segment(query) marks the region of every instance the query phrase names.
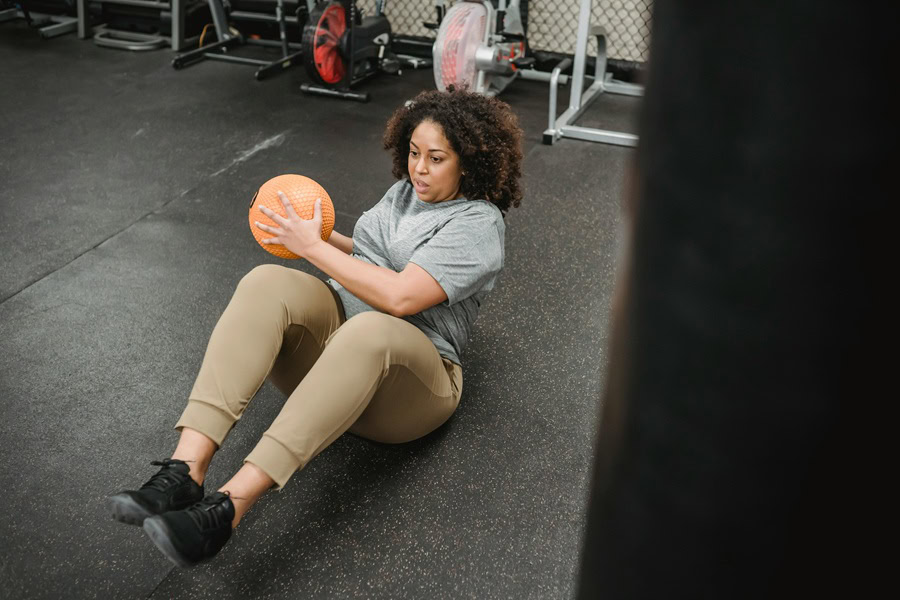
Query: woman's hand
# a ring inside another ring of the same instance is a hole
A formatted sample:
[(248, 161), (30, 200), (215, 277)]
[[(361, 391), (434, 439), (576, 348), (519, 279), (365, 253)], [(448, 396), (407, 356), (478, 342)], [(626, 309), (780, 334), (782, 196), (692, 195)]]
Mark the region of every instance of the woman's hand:
[(276, 227), (265, 225), (255, 221), (256, 226), (263, 231), (274, 234), (275, 236), (262, 240), (263, 244), (280, 244), (295, 254), (305, 258), (309, 249), (322, 240), (322, 220), (321, 199), (317, 199), (314, 206), (314, 215), (312, 219), (303, 219), (295, 211), (289, 200), (283, 192), (277, 191), (278, 195), (281, 200), (286, 211), (286, 218), (262, 205), (258, 206), (260, 211), (279, 225)]

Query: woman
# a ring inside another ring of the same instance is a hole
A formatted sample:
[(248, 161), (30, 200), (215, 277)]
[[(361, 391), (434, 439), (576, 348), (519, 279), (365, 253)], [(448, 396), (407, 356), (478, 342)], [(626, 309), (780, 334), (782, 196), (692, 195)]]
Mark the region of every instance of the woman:
[[(460, 358), (485, 295), (493, 288), (504, 263), (504, 215), (521, 201), (522, 131), (506, 103), (465, 91), (423, 92), (392, 115), (384, 135), (384, 147), (393, 153), (393, 173), (399, 180), (372, 209), (362, 213), (350, 238), (333, 231), (327, 243), (321, 240), (321, 209), (318, 202), (313, 220), (299, 219), (282, 193), (285, 215), (260, 207), (278, 226), (257, 225), (273, 235), (267, 243), (281, 244), (332, 277), (326, 283), (306, 273), (276, 265), (258, 266), (242, 279), (214, 330), (187, 406), (175, 428), (182, 433), (171, 459), (151, 463), (162, 468), (140, 489), (122, 492), (109, 499), (114, 519), (141, 525), (160, 550), (178, 566), (190, 566), (211, 558), (222, 548), (247, 510), (270, 488), (282, 488), (289, 478), (345, 431), (379, 442), (400, 443), (423, 437), (444, 423), (455, 412), (463, 386)], [(289, 397), (279, 414), (235, 475), (215, 493), (204, 494), (203, 483), (210, 460), (267, 376)]]

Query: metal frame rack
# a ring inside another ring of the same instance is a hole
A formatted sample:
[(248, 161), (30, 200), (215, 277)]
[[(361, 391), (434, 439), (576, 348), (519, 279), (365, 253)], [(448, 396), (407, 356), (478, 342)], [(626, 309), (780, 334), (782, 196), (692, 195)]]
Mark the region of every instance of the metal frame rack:
[[(550, 91), (548, 129), (543, 132), (543, 144), (551, 145), (563, 137), (623, 146), (637, 146), (638, 136), (633, 134), (575, 125), (575, 121), (581, 116), (594, 100), (604, 93), (637, 96), (643, 96), (643, 86), (613, 80), (612, 75), (606, 73), (606, 30), (601, 26), (590, 27), (591, 0), (581, 0), (574, 59), (574, 67), (571, 79), (570, 100), (568, 109), (560, 116), (556, 118), (558, 88), (561, 72), (572, 65), (572, 58), (566, 58), (555, 67), (550, 78)], [(597, 38), (598, 48), (592, 84), (585, 91), (586, 69), (588, 32)]]
[[(194, 40), (184, 40), (184, 11), (183, 0), (77, 0), (78, 30), (78, 38), (86, 39), (93, 34), (94, 41), (99, 45), (107, 47), (137, 51), (151, 50), (164, 47), (168, 44), (175, 51), (179, 51)], [(87, 6), (89, 1), (103, 3), (127, 5), (164, 10), (170, 9), (172, 17), (172, 29), (171, 36), (164, 36), (114, 30), (101, 25), (94, 27), (90, 26), (90, 17)]]
[[(289, 42), (286, 29), (287, 25), (294, 27), (300, 25), (296, 16), (285, 15), (284, 0), (276, 0), (276, 15), (244, 11), (232, 11), (227, 15), (221, 0), (208, 0), (218, 41), (176, 56), (171, 63), (175, 69), (181, 69), (206, 59), (249, 65), (259, 67), (255, 73), (255, 79), (261, 80), (286, 69), (298, 63), (302, 55), (300, 43)], [(251, 39), (231, 32), (228, 22), (229, 16), (236, 20), (266, 22), (275, 22), (279, 25), (280, 40)], [(282, 48), (282, 56), (275, 60), (270, 61), (247, 57), (237, 56), (229, 51), (243, 45), (252, 45)], [(301, 4), (305, 1), (306, 12), (307, 16), (314, 8), (314, 0), (300, 0)]]

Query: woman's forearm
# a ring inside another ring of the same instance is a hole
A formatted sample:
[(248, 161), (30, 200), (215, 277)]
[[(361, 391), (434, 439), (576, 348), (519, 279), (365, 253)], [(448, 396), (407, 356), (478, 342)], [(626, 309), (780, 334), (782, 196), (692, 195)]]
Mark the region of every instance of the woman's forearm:
[(399, 304), (400, 274), (390, 269), (372, 264), (342, 252), (336, 245), (318, 241), (306, 252), (304, 258), (324, 272), (365, 303), (380, 311), (396, 316)]
[(353, 242), (352, 237), (345, 236), (333, 230), (327, 242), (334, 247), (340, 250), (346, 254), (352, 254)]

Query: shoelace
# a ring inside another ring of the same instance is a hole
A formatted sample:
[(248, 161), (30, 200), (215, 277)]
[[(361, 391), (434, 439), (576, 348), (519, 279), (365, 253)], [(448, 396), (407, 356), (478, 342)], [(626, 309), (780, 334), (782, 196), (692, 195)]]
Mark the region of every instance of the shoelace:
[[(223, 506), (225, 500), (229, 499), (230, 495), (227, 491), (212, 494), (199, 501), (186, 510), (188, 514), (197, 526), (202, 530), (219, 527), (224, 519), (230, 523)], [(223, 510), (213, 510), (219, 507), (223, 507)]]
[(169, 468), (165, 468), (181, 463), (170, 459), (160, 461), (152, 461), (150, 465), (165, 467), (149, 479), (145, 484), (141, 486), (141, 489), (155, 489), (163, 492), (170, 485), (180, 483), (183, 479), (183, 475)]

